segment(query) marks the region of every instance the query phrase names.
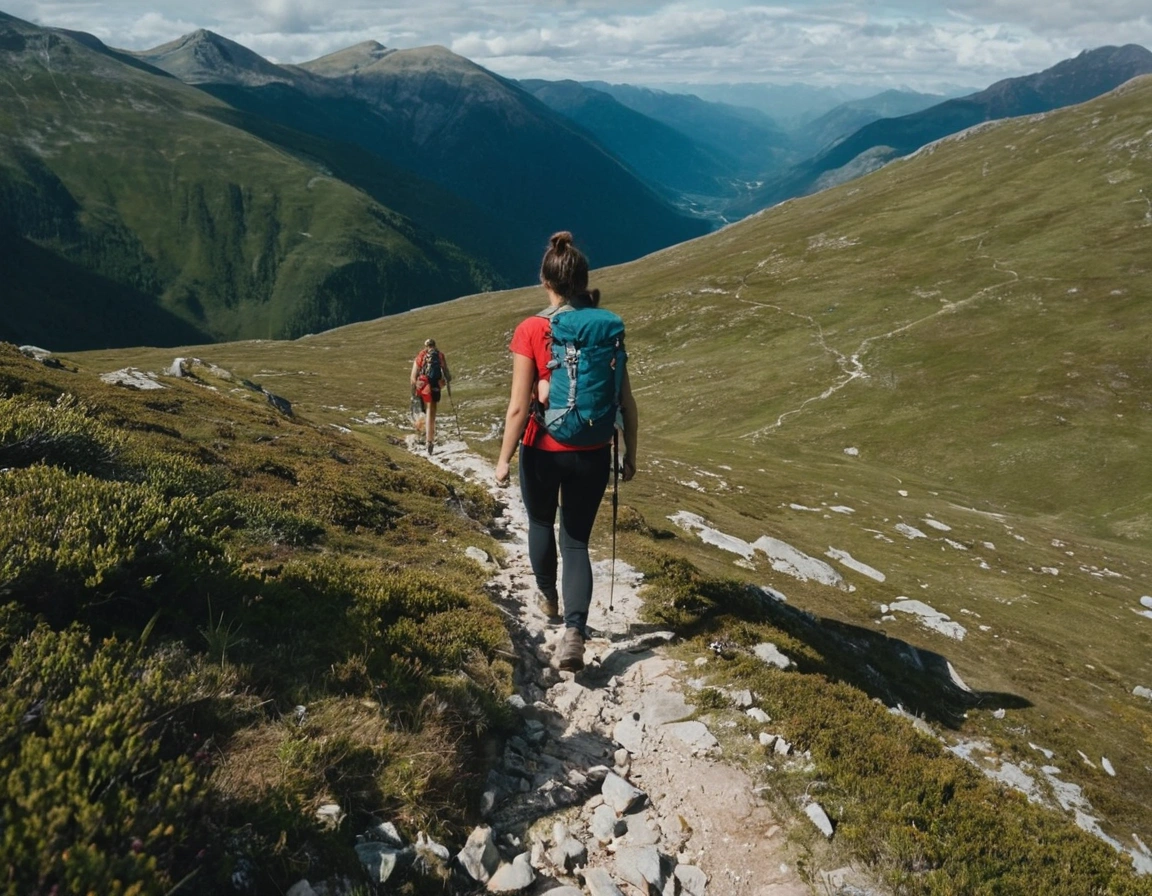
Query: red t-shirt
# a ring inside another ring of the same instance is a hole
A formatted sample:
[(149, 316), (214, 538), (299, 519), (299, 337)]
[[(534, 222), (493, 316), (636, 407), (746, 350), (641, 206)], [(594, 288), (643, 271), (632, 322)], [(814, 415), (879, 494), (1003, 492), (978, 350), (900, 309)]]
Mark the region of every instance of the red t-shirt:
[[(533, 359), (536, 369), (536, 380), (549, 380), (551, 371), (547, 366), (551, 359), (551, 320), (534, 314), (520, 323), (514, 332), (509, 349), (514, 353)], [(535, 416), (530, 414), (522, 440), (525, 445), (543, 450), (556, 451), (594, 450), (604, 446), (572, 446), (561, 443), (552, 438), (539, 424)], [(533, 387), (533, 397), (535, 397), (535, 381)]]

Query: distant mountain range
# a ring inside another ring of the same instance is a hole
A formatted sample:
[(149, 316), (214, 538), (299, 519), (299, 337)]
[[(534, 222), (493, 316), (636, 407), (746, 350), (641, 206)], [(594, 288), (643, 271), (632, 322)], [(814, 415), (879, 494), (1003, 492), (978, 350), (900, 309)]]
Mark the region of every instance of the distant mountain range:
[(951, 99), (910, 114), (873, 121), (783, 175), (773, 179), (733, 208), (734, 214), (748, 214), (772, 204), (856, 177), (939, 139), (987, 121), (1045, 112), (1080, 103), (1104, 94), (1135, 77), (1152, 72), (1152, 52), (1135, 44), (1121, 47), (1104, 47), (1085, 52), (1037, 74), (999, 81), (983, 91), (961, 98)]
[(0, 338), (64, 349), (133, 344), (181, 344), (243, 338), (289, 338), (462, 295), (533, 280), (549, 233), (571, 228), (597, 264), (617, 263), (704, 233), (710, 225), (681, 213), (578, 127), (510, 83), (440, 48), (393, 52), (369, 43), (303, 66), (276, 66), (235, 43), (203, 30), (144, 54), (112, 50), (90, 35), (41, 28), (0, 13), (0, 71), (15, 88), (0, 95), (0, 246), (6, 259)]
[[(522, 283), (535, 279), (540, 255), (551, 231), (570, 228), (596, 262), (611, 265), (707, 232), (707, 224), (679, 212), (569, 120), (528, 96), (514, 84), (441, 47), (393, 51), (371, 40), (299, 66), (276, 66), (221, 36), (202, 31), (136, 56), (249, 114), (308, 135), (353, 146), (443, 189), (460, 200), (438, 214), (414, 207), (391, 194), (378, 196), (382, 202), (443, 234), (468, 251), (490, 261), (507, 282)], [(291, 135), (276, 135), (262, 124), (252, 124), (264, 139), (293, 147)], [(342, 177), (359, 187), (364, 184), (364, 174), (341, 167)], [(613, 196), (612, 210), (605, 208), (603, 196)]]
[(592, 82), (509, 81), (439, 46), (397, 51), (370, 40), (300, 65), (277, 65), (221, 35), (201, 30), (145, 52), (116, 51), (89, 34), (39, 27), (0, 13), (0, 72), (12, 88), (0, 94), (0, 245), (10, 270), (1, 287), (0, 338), (67, 349), (146, 343), (167, 345), (248, 338), (288, 338), (476, 292), (532, 282), (549, 233), (570, 228), (597, 267), (624, 262), (681, 242), (775, 202), (862, 174), (933, 139), (987, 119), (1047, 110), (1088, 99), (1152, 67), (1152, 54), (1138, 46), (1091, 51), (1037, 75), (1001, 82), (980, 93), (924, 107), (934, 97), (892, 92), (844, 104), (789, 133), (761, 110), (635, 86)]

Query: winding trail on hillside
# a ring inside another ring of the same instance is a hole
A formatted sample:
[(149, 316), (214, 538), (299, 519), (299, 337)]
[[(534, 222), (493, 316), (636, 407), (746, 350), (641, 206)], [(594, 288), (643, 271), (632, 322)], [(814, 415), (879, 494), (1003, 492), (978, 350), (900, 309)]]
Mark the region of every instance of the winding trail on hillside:
[[(460, 440), (445, 441), (430, 458), (412, 435), (407, 448), (426, 460), (488, 490), (502, 505), (495, 529), (505, 554), (500, 563), (491, 562), (487, 590), (506, 614), (518, 657), (515, 702), (525, 718), (525, 736), (513, 740), (492, 776), (487, 818), (507, 863), (522, 852), (535, 870), (535, 881), (522, 893), (574, 896), (574, 892), (603, 896), (641, 894), (639, 874), (656, 874), (661, 880), (647, 880), (654, 891), (692, 896), (797, 896), (880, 893), (858, 870), (846, 867), (823, 871), (810, 853), (801, 854), (789, 831), (807, 818), (779, 818), (746, 772), (724, 762), (719, 744), (685, 699), (691, 675), (706, 672), (706, 656), (691, 666), (670, 656), (666, 648), (674, 635), (639, 624), (641, 574), (617, 559), (610, 603), (611, 560), (594, 557), (594, 590), (584, 671), (573, 675), (556, 671), (550, 660), (561, 633), (538, 608), (527, 552), (527, 520), (516, 488), (496, 488), (493, 467)], [(636, 805), (614, 811), (607, 778), (620, 778), (643, 795)], [(642, 856), (659, 855), (659, 863), (645, 865)]]
[[(843, 375), (817, 395), (806, 398), (796, 407), (781, 413), (773, 424), (742, 434), (739, 438), (754, 439), (780, 429), (788, 418), (801, 414), (812, 403), (828, 399), (858, 379), (865, 379), (870, 376), (861, 359), (874, 343), (900, 335), (938, 318), (955, 313), (986, 298), (990, 294), (1020, 280), (1019, 274), (1015, 271), (1001, 268), (998, 261), (985, 254), (979, 254), (974, 257), (990, 260), (992, 269), (998, 273), (1009, 275), (1009, 280), (983, 288), (966, 298), (953, 302), (946, 302), (934, 312), (883, 333), (865, 338), (849, 356), (827, 343), (823, 328), (812, 316), (798, 313), (774, 304), (745, 299), (742, 295), (752, 276), (761, 271), (770, 259), (763, 260), (751, 271), (742, 276), (734, 296), (736, 300), (750, 306), (788, 315), (803, 321), (814, 331), (816, 341), (821, 349), (834, 358)], [(978, 251), (984, 247), (982, 239)]]

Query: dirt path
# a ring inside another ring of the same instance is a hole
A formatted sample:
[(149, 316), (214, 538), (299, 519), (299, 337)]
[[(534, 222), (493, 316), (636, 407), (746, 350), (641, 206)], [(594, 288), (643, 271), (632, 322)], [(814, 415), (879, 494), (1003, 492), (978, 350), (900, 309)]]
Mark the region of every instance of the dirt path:
[[(505, 860), (491, 878), (479, 876), (495, 892), (547, 893), (568, 885), (555, 896), (665, 893), (669, 896), (797, 896), (876, 893), (848, 868), (828, 872), (798, 867), (796, 843), (786, 834), (791, 825), (808, 825), (807, 819), (780, 820), (760, 798), (749, 776), (723, 762), (717, 742), (684, 699), (690, 670), (661, 649), (673, 636), (638, 625), (640, 574), (618, 560), (609, 611), (609, 560), (594, 561), (595, 583), (585, 670), (575, 675), (558, 672), (549, 662), (562, 629), (551, 625), (536, 605), (534, 584), (526, 552), (527, 524), (517, 488), (497, 489), (492, 467), (460, 441), (446, 441), (428, 460), (490, 490), (505, 506), (499, 522), (506, 559), (487, 584), (494, 600), (508, 613), (519, 656), (516, 702), (526, 717), (525, 737), (513, 738), (490, 780), (488, 822)], [(409, 449), (426, 457), (413, 437)]]

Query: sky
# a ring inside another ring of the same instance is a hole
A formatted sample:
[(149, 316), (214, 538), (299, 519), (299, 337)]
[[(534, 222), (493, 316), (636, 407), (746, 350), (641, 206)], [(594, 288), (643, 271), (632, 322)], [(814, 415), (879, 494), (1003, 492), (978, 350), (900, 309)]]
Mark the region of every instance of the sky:
[(37, 24), (86, 31), (117, 48), (146, 50), (199, 28), (215, 31), (278, 63), (305, 61), (370, 39), (398, 49), (440, 44), (499, 74), (513, 78), (596, 80), (640, 85), (754, 83), (909, 89), (938, 94), (960, 87), (982, 88), (1000, 79), (1038, 72), (1089, 48), (1135, 43), (1152, 49), (1152, 5), (1146, 0), (958, 0), (945, 6), (914, 0), (846, 2), (802, 0), (777, 5), (718, 0), (655, 2), (651, 0), (493, 0), (481, 5), (448, 0), (341, 0), (197, 0), (0, 0), (2, 11)]

